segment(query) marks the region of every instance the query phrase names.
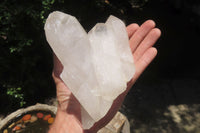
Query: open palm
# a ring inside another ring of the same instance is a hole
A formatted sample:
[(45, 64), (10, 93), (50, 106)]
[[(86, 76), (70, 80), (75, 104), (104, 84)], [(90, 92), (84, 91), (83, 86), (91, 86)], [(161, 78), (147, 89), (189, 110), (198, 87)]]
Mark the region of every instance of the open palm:
[(57, 97), (59, 104), (57, 113), (55, 121), (51, 128), (49, 132), (63, 133), (67, 131), (71, 133), (94, 133), (96, 132), (107, 124), (114, 116), (120, 107), (126, 95), (135, 82), (145, 69), (151, 62), (155, 57), (157, 53), (157, 50), (153, 46), (158, 39), (160, 37), (161, 33), (159, 29), (155, 28), (155, 24), (153, 20), (149, 20), (145, 22), (140, 26), (136, 24), (132, 24), (128, 26), (127, 25), (127, 30), (129, 38), (129, 41), (133, 56), (134, 59), (136, 72), (134, 76), (129, 82), (127, 85), (127, 87), (126, 91), (117, 97), (113, 103), (113, 104), (106, 116), (94, 124), (92, 128), (88, 130), (83, 131), (81, 124), (81, 108), (80, 104), (68, 88), (60, 78), (60, 75), (63, 69), (62, 65), (56, 56), (54, 54), (54, 64), (53, 77), (56, 85), (57, 91)]

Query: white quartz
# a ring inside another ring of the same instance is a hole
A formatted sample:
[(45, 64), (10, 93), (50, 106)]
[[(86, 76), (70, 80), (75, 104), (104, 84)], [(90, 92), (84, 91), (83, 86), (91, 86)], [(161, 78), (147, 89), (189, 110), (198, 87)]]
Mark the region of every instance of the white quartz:
[(127, 82), (132, 78), (135, 72), (133, 57), (130, 48), (127, 34), (125, 24), (119, 19), (111, 15), (105, 23), (97, 23), (91, 30), (88, 34), (86, 32), (80, 24), (75, 17), (58, 11), (55, 11), (49, 15), (45, 24), (45, 32), (47, 40), (54, 52), (61, 62), (64, 67), (63, 71), (61, 74), (62, 79), (72, 92), (81, 104), (82, 108), (82, 121), (84, 129), (88, 129), (97, 121), (104, 117), (110, 108), (114, 100), (123, 92), (124, 92), (127, 86)]

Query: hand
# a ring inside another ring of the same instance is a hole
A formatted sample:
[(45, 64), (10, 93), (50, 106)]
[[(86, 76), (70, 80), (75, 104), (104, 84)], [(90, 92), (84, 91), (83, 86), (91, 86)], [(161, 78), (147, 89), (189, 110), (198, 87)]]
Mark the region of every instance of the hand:
[(55, 121), (53, 125), (51, 127), (49, 133), (64, 133), (68, 132), (73, 133), (95, 133), (100, 129), (106, 125), (114, 116), (120, 107), (126, 95), (135, 82), (145, 69), (152, 61), (155, 57), (157, 53), (157, 50), (153, 46), (159, 37), (160, 37), (161, 33), (159, 29), (155, 28), (155, 24), (153, 20), (148, 20), (139, 27), (137, 24), (132, 24), (128, 26), (127, 25), (127, 30), (129, 38), (130, 45), (134, 59), (136, 72), (134, 76), (127, 85), (127, 87), (126, 91), (117, 97), (113, 103), (112, 107), (106, 115), (106, 116), (94, 124), (94, 125), (91, 129), (87, 130), (83, 130), (81, 124), (81, 117), (80, 104), (77, 99), (76, 99), (68, 88), (60, 78), (60, 74), (62, 71), (63, 67), (62, 65), (55, 55), (54, 56), (54, 64), (53, 77), (56, 85), (57, 91), (57, 98), (59, 103)]

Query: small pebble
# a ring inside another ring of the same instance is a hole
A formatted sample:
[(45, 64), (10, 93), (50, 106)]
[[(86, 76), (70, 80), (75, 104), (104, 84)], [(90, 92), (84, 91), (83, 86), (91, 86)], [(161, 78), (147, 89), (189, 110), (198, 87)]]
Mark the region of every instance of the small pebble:
[(54, 122), (54, 118), (52, 117), (48, 119), (48, 123), (51, 124)]
[(37, 119), (37, 117), (33, 115), (30, 120), (31, 123), (35, 122)]
[(12, 128), (15, 124), (16, 123), (12, 123), (9, 127), (10, 128)]
[(15, 126), (13, 129), (13, 131), (16, 131), (21, 129), (21, 127), (19, 126)]
[(2, 132), (4, 133), (8, 133), (8, 130), (6, 129)]
[(50, 117), (51, 119), (51, 115), (49, 114), (50, 115), (46, 115), (43, 120), (47, 121)]
[(37, 113), (37, 117), (39, 118), (43, 118), (44, 114), (43, 116), (43, 113)]
[(31, 119), (31, 115), (29, 114), (25, 114), (27, 115), (23, 116), (22, 120), (25, 121), (27, 121)]

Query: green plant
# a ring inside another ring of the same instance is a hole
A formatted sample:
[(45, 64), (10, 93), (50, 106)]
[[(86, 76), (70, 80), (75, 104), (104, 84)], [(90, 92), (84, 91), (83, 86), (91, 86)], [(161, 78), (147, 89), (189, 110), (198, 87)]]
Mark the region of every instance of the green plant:
[(20, 104), (20, 108), (21, 107), (27, 103), (24, 101), (24, 95), (21, 93), (20, 93), (22, 89), (23, 88), (19, 87), (17, 88), (8, 88), (7, 91), (7, 95), (11, 96), (14, 100), (18, 100)]
[[(47, 93), (52, 91), (54, 86), (52, 85), (51, 74), (52, 65), (51, 62), (51, 52), (47, 44), (44, 36), (44, 32), (43, 28), (45, 20), (54, 1), (55, 0), (36, 0), (32, 1), (14, 0), (4, 0), (0, 2), (0, 54), (0, 88), (3, 93), (0, 93), (0, 97), (4, 95), (9, 96), (9, 105), (13, 105), (15, 109), (19, 107), (18, 104), (19, 102), (20, 107), (25, 105), (25, 102), (29, 105), (37, 102), (41, 99), (47, 95)], [(43, 97), (34, 97), (37, 95), (42, 95)], [(23, 91), (19, 86), (23, 86)], [(24, 100), (26, 98), (26, 102)], [(0, 106), (1, 109), (1, 103)]]
[[(2, 0), (0, 3), (0, 68), (0, 91), (4, 92), (0, 94), (0, 101), (5, 102), (1, 99), (2, 95), (7, 97), (6, 92), (9, 96), (12, 103), (9, 103), (9, 105), (14, 105), (16, 110), (18, 107), (16, 102), (20, 102), (20, 106), (24, 106), (24, 99), (26, 99), (26, 106), (33, 104), (37, 102), (43, 102), (44, 98), (48, 98), (51, 96), (55, 96), (55, 87), (51, 75), (53, 65), (52, 62), (52, 53), (48, 44), (45, 37), (44, 28), (44, 23), (50, 12), (57, 10), (70, 14), (77, 17), (79, 21), (83, 24), (85, 28), (89, 30), (97, 22), (104, 20), (111, 14), (116, 15), (121, 18), (124, 19), (132, 8), (130, 0), (36, 0), (32, 1), (18, 0)], [(27, 88), (22, 90), (21, 91), (20, 87)], [(11, 99), (19, 99), (16, 101)], [(0, 109), (2, 104), (0, 102)]]

